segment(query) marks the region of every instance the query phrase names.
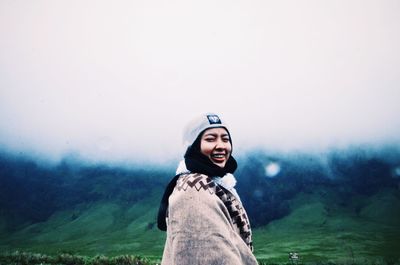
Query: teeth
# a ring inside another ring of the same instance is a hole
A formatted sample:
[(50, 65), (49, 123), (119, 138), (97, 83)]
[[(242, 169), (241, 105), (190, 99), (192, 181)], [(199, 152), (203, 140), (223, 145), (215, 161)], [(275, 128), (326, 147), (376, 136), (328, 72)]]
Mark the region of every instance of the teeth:
[(222, 154), (215, 154), (211, 156), (218, 158), (222, 158), (225, 156)]

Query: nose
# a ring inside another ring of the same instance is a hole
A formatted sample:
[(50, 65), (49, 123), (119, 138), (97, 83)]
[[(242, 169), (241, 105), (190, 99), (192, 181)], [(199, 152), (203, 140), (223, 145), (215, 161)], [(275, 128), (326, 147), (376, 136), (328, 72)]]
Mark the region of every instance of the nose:
[(224, 141), (221, 139), (217, 139), (215, 148), (218, 149), (225, 149), (228, 143)]

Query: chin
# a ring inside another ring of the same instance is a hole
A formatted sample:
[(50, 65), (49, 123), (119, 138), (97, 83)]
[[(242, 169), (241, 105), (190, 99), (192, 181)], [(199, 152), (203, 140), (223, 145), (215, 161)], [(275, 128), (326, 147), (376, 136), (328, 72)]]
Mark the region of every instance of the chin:
[(227, 163), (222, 163), (224, 164), (220, 163), (216, 164), (218, 163), (213, 163), (216, 165), (220, 167), (220, 168), (224, 168), (226, 164)]

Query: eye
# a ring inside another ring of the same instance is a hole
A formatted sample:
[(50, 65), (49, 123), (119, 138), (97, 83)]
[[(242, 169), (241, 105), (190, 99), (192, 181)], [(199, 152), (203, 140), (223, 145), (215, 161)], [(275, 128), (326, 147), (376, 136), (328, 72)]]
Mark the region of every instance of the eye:
[(229, 142), (229, 137), (222, 137), (222, 141), (227, 142)]

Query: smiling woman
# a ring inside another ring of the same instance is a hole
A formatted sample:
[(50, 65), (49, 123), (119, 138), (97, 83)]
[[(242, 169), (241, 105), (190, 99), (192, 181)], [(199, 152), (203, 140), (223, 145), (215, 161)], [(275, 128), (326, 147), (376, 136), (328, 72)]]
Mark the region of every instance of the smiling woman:
[(215, 264), (250, 265), (258, 264), (252, 252), (253, 249), (250, 224), (245, 210), (235, 189), (236, 180), (232, 174), (237, 169), (237, 164), (232, 155), (232, 140), (227, 125), (215, 114), (205, 114), (194, 120), (186, 128), (184, 135), (184, 141), (187, 146), (184, 160), (180, 162), (175, 176), (168, 185), (161, 201), (158, 218), (158, 226), (161, 230), (168, 231), (162, 261), (162, 265), (205, 264)]

